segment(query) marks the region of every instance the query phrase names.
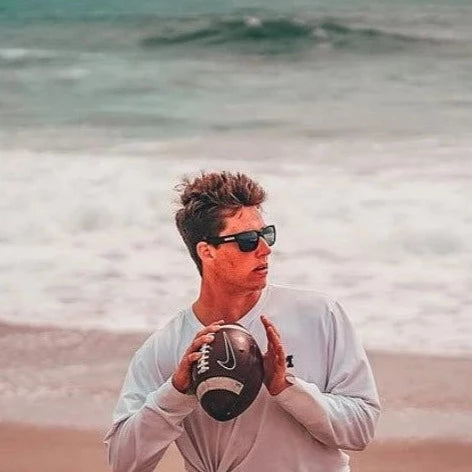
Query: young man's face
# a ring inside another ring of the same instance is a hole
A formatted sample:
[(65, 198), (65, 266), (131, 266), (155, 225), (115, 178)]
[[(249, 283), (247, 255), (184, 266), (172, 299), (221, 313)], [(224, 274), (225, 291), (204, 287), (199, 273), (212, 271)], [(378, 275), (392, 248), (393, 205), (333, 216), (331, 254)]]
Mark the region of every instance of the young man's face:
[[(254, 251), (244, 252), (239, 249), (237, 242), (231, 242), (218, 245), (214, 250), (215, 257), (210, 269), (213, 274), (216, 283), (222, 283), (238, 291), (247, 291), (261, 290), (266, 286), (267, 280), (269, 255), (271, 254), (271, 250), (267, 243), (263, 238), (259, 238), (258, 246)], [(256, 230), (259, 231), (266, 226), (259, 209), (256, 207), (244, 207), (233, 216), (225, 218), (225, 228), (218, 236), (232, 235), (246, 231)]]

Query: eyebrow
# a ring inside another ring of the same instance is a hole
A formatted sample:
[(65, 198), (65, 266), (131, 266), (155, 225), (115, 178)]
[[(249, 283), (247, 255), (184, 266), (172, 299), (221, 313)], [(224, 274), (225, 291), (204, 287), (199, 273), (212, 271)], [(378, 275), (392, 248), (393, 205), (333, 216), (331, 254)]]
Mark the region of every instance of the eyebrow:
[(218, 237), (223, 237), (232, 235), (236, 234), (245, 233), (253, 231), (261, 231), (269, 225), (264, 225), (257, 229), (249, 229), (236, 232), (230, 232), (229, 234), (225, 235), (221, 235)]

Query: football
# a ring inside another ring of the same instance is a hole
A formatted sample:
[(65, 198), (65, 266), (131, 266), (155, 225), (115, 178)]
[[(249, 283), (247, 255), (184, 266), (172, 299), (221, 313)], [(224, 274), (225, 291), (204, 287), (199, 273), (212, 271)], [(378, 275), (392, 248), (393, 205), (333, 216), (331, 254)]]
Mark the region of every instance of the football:
[(192, 374), (193, 388), (202, 408), (213, 418), (219, 421), (228, 421), (243, 413), (252, 403), (259, 393), (264, 377), (263, 357), (255, 340), (249, 332), (242, 326), (236, 323), (223, 325), (215, 335), (213, 342), (203, 345), (200, 349), (202, 356), (192, 367)]

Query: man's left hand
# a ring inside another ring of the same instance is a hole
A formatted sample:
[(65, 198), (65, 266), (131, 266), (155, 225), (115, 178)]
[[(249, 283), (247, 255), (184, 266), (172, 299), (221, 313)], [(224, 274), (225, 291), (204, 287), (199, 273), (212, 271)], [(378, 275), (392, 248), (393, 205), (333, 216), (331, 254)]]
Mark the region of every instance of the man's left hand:
[(265, 315), (261, 316), (261, 320), (265, 328), (268, 342), (268, 349), (264, 356), (265, 377), (264, 382), (270, 394), (274, 396), (280, 393), (291, 385), (286, 379), (286, 358), (285, 353), (280, 336), (275, 326)]

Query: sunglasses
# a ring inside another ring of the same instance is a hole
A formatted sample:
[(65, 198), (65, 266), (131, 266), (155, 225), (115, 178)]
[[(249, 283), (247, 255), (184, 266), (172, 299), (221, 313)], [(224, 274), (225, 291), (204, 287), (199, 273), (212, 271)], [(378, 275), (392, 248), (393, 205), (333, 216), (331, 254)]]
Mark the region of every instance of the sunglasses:
[(221, 244), (232, 242), (237, 242), (237, 243), (241, 252), (250, 252), (255, 250), (258, 246), (260, 236), (264, 239), (269, 246), (272, 246), (276, 240), (276, 230), (274, 224), (263, 228), (259, 231), (255, 230), (242, 232), (235, 234), (223, 236), (217, 236), (207, 237), (205, 241), (215, 246)]

